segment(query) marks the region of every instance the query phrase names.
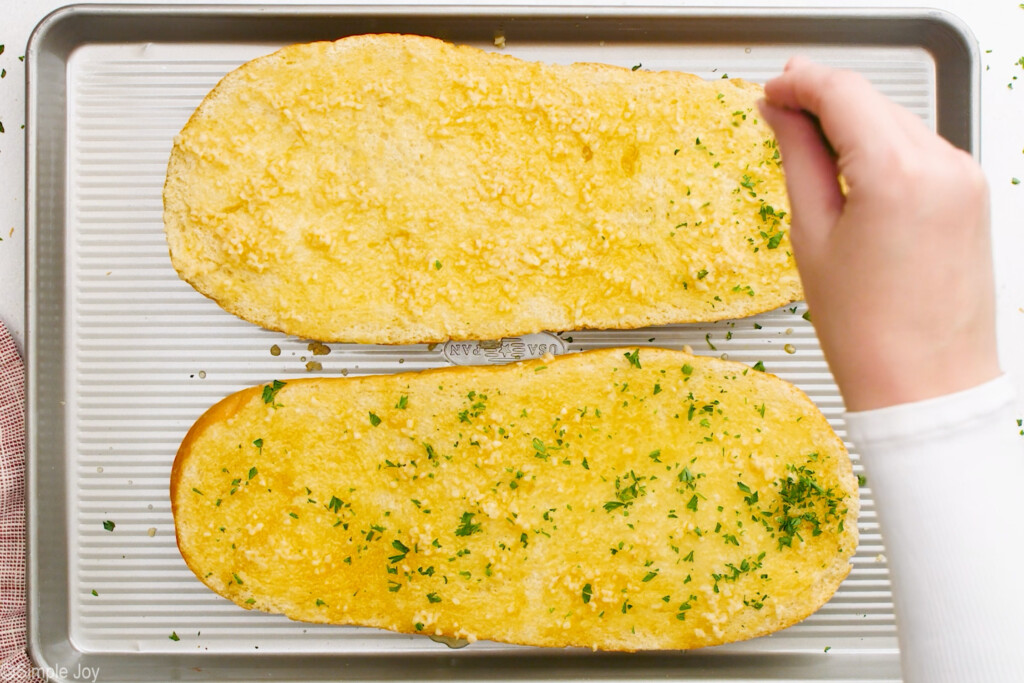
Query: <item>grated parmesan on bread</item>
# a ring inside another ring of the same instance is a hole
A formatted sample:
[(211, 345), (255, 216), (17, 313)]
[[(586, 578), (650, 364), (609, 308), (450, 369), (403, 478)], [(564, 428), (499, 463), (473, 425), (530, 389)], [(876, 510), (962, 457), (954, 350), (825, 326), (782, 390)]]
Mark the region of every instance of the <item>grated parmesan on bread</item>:
[(173, 143), (164, 188), (164, 223), (172, 264), (181, 277), (224, 309), (266, 328), (321, 341), (398, 344), (496, 338), (545, 330), (626, 329), (659, 324), (735, 318), (773, 309), (803, 296), (788, 238), (788, 205), (776, 142), (755, 109), (762, 88), (736, 79), (707, 81), (680, 72), (654, 72), (597, 64), (540, 64), (415, 35), (361, 35), (330, 42), (293, 45), (245, 64), (229, 74), (207, 95)]
[(171, 499), (180, 553), (201, 582), (243, 608), (283, 614), (301, 621), (372, 626), (393, 631), (544, 646), (623, 650), (696, 648), (761, 636), (798, 622), (826, 603), (848, 572), (857, 543), (858, 489), (845, 447), (812, 402), (798, 389), (775, 377), (736, 363), (647, 347), (593, 351), (496, 367), (464, 367), (382, 376), (301, 379), (253, 387), (229, 396), (198, 419), (183, 441), (172, 468)]

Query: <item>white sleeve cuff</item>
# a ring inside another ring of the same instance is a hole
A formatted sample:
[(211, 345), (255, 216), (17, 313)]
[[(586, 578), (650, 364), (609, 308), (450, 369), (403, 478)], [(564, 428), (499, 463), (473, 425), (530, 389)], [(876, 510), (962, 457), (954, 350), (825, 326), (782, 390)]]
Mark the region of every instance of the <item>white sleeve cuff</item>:
[(993, 414), (1012, 405), (1015, 395), (1014, 387), (1006, 375), (1002, 376), (966, 390), (939, 397), (877, 409), (845, 413), (845, 419), (850, 440), (861, 449), (869, 448), (873, 445), (882, 442), (895, 445), (904, 440), (917, 440), (923, 437), (930, 439), (940, 439), (952, 433), (959, 433), (966, 429), (972, 429), (978, 421), (988, 421)]

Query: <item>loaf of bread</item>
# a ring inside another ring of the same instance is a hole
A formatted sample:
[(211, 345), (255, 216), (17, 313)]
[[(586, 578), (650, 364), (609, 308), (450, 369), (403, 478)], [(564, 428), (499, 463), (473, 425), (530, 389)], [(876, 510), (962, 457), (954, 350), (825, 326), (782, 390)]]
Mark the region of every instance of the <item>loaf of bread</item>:
[(227, 75), (205, 98), (173, 144), (164, 189), (164, 219), (171, 260), (181, 277), (228, 311), (266, 328), (321, 341), (376, 343), (440, 342), (449, 339), (492, 339), (544, 330), (615, 329), (740, 317), (777, 307), (802, 297), (788, 238), (788, 205), (776, 142), (755, 108), (761, 87), (734, 79), (707, 81), (689, 74), (589, 64), (560, 65), (536, 63), (418, 36), (362, 35), (329, 42), (294, 45), (248, 63)]
[(742, 364), (647, 347), (593, 351), (502, 366), (452, 368), (394, 375), (278, 381), (238, 392), (209, 409), (188, 432), (173, 462), (171, 499), (180, 553), (201, 582), (243, 608), (283, 614), (301, 621), (372, 626), (402, 632), (544, 646), (576, 646), (612, 650), (696, 648), (765, 635), (804, 619), (829, 599), (848, 572), (857, 543), (858, 490), (845, 447), (812, 402), (791, 384)]

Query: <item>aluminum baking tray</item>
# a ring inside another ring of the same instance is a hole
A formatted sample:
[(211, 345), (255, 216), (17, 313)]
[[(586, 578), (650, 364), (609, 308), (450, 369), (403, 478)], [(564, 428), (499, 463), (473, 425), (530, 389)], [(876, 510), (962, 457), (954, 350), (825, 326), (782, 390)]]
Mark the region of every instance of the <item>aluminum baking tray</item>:
[(485, 363), (620, 344), (690, 345), (695, 351), (763, 365), (808, 392), (843, 436), (842, 405), (802, 303), (743, 320), (618, 332), (565, 332), (478, 343), (386, 347), (334, 344), (325, 347), (257, 328), (222, 311), (178, 279), (170, 265), (162, 231), (161, 186), (172, 139), (208, 90), (230, 69), (281, 45), (368, 32), (405, 32), (432, 35), (528, 58), (557, 62), (594, 61), (765, 81), (795, 52), (859, 71), (962, 148), (975, 151), (978, 125), (978, 48), (966, 27), (951, 15), (930, 11), (880, 11), (539, 7), (152, 7), (91, 5), (62, 8), (39, 24), (28, 47), (28, 295), (29, 650), (38, 666), (54, 680), (155, 681), (185, 680), (534, 679), (836, 680), (887, 681), (899, 679), (898, 654), (886, 564), (869, 483), (862, 488), (861, 542), (852, 573), (832, 600), (808, 620), (770, 637), (702, 651), (624, 654), (526, 648), (481, 642), (457, 651), (424, 638), (360, 628), (316, 626), (240, 609), (204, 588), (187, 569), (176, 550), (167, 490), (170, 466), (181, 436), (204, 409), (231, 391), (274, 378), (397, 372), (460, 363)]

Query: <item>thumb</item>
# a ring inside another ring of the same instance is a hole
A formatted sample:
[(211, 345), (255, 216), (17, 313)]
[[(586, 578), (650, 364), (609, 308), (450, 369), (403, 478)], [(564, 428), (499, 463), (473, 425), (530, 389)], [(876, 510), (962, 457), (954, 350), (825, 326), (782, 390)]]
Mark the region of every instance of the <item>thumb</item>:
[(762, 99), (758, 104), (762, 117), (774, 131), (780, 149), (792, 213), (792, 241), (798, 261), (801, 253), (813, 248), (825, 240), (841, 215), (845, 201), (839, 182), (837, 164), (816, 122), (804, 112), (776, 106)]

